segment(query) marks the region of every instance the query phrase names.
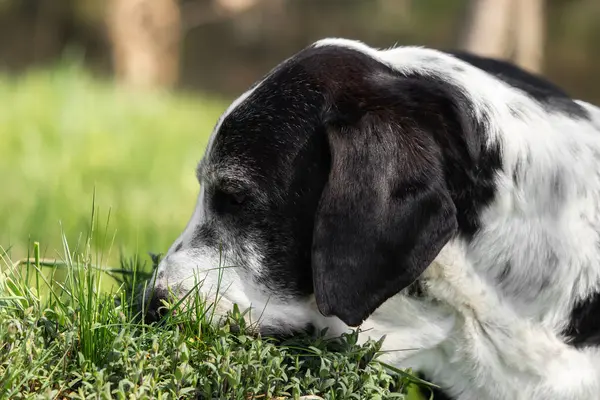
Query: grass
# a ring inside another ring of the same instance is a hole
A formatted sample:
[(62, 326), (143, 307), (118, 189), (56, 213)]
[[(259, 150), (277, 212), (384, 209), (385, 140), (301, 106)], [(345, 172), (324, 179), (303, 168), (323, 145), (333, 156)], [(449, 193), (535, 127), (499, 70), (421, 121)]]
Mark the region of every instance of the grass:
[(116, 231), (115, 241), (94, 242), (91, 247), (102, 252), (114, 266), (119, 260), (119, 252), (142, 253), (164, 249), (178, 236), (191, 214), (198, 188), (193, 172), (219, 114), (225, 109), (225, 102), (181, 95), (128, 93), (106, 83), (94, 80), (76, 65), (66, 64), (51, 70), (33, 71), (15, 79), (0, 76), (0, 101), (3, 106), (0, 115), (0, 172), (2, 191), (0, 198), (0, 244), (10, 248), (14, 258), (24, 257), (29, 242), (37, 240), (43, 244), (42, 257), (54, 258), (61, 247), (61, 230), (71, 243), (78, 242), (80, 233), (89, 230), (89, 209), (95, 193), (95, 203), (104, 214), (99, 218), (110, 219), (109, 231), (96, 236), (103, 239), (105, 233), (112, 237)]
[[(378, 362), (380, 342), (373, 341), (358, 346), (356, 333), (349, 334), (337, 342), (321, 338), (297, 337), (286, 341), (257, 337), (249, 333), (239, 309), (234, 308), (222, 325), (214, 324), (211, 306), (194, 297), (189, 307), (179, 309), (160, 324), (147, 325), (139, 321), (139, 296), (135, 292), (137, 282), (130, 279), (113, 292), (101, 291), (101, 282), (105, 272), (92, 265), (89, 242), (84, 245), (84, 253), (71, 252), (64, 240), (66, 280), (58, 284), (42, 276), (37, 246), (32, 261), (17, 265), (4, 256), (5, 267), (0, 280), (0, 398), (20, 399), (39, 398), (110, 399), (148, 398), (179, 399), (262, 399), (298, 398), (302, 395), (315, 394), (327, 399), (405, 399), (404, 393), (411, 387), (415, 388), (415, 380), (407, 374)], [(126, 277), (145, 277), (136, 261), (124, 266), (128, 271)]]
[[(66, 281), (58, 283), (45, 278), (41, 272), (38, 248), (34, 246), (34, 258), (19, 266), (4, 257), (5, 267), (0, 279), (0, 398), (20, 399), (39, 398), (110, 399), (150, 398), (177, 399), (264, 399), (299, 398), (303, 395), (315, 394), (327, 399), (406, 399), (405, 393), (418, 382), (405, 372), (390, 368), (377, 361), (381, 341), (358, 345), (356, 332), (335, 341), (319, 338), (299, 337), (283, 340), (261, 338), (251, 334), (243, 319), (243, 312), (234, 308), (221, 325), (214, 323), (210, 305), (194, 297), (187, 308), (180, 307), (159, 324), (146, 325), (139, 319), (140, 297), (135, 291), (139, 282), (130, 279), (111, 292), (101, 291), (101, 282), (105, 272), (91, 264), (89, 240), (83, 247), (83, 253), (71, 252), (64, 240)], [(124, 266), (128, 270), (127, 277), (145, 277), (136, 261)]]
[(160, 324), (145, 325), (139, 318), (141, 285), (153, 265), (147, 251), (163, 252), (181, 231), (190, 216), (198, 189), (193, 171), (219, 114), (226, 108), (226, 101), (181, 95), (129, 93), (92, 78), (75, 64), (68, 62), (53, 69), (32, 71), (20, 77), (0, 76), (0, 138), (0, 174), (2, 189), (0, 203), (0, 399), (138, 399), (281, 399), (313, 394), (329, 399), (418, 399), (414, 377), (378, 362), (380, 341), (358, 346), (355, 332), (335, 341), (305, 337), (283, 340), (255, 337), (243, 323), (243, 310), (233, 309), (222, 325), (212, 323), (211, 305), (194, 298), (191, 307), (179, 309)]

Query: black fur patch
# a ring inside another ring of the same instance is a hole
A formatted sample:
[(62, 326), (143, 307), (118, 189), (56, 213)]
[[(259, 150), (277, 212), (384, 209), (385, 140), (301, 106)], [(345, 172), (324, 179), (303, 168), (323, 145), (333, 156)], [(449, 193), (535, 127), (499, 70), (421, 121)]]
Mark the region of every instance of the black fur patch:
[(576, 304), (571, 313), (568, 326), (563, 333), (566, 338), (568, 343), (576, 347), (596, 346), (600, 345), (600, 293), (594, 293), (586, 299), (581, 301)]
[(510, 262), (507, 262), (504, 267), (500, 273), (497, 278), (498, 283), (501, 283), (505, 281), (508, 276), (509, 276), (512, 269), (512, 266)]
[(419, 298), (421, 298), (425, 296), (425, 290), (423, 286), (423, 281), (422, 283), (421, 279), (417, 279), (410, 285), (406, 288), (406, 295), (410, 297)]

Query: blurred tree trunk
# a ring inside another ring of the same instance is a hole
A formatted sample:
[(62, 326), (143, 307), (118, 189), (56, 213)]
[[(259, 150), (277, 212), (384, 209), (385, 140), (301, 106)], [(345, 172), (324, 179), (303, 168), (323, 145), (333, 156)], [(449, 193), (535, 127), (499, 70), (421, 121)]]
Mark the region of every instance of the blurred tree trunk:
[(509, 30), (512, 6), (513, 0), (470, 0), (465, 29), (461, 47), (465, 50), (484, 56), (499, 58), (506, 58), (508, 54)]
[(177, 82), (179, 73), (181, 29), (181, 18), (178, 0), (110, 0), (107, 18), (107, 24), (109, 36), (112, 43), (113, 62), (116, 75), (118, 80), (127, 85), (139, 88), (167, 88), (172, 86)]
[(461, 46), (465, 50), (484, 56), (505, 59), (511, 59), (517, 64), (524, 68), (537, 73), (542, 69), (545, 28), (544, 20), (545, 16), (544, 0), (470, 0)]
[(537, 72), (542, 69), (545, 28), (544, 17), (545, 13), (543, 0), (524, 0), (517, 1), (516, 10), (516, 30), (515, 34), (516, 38), (514, 59), (516, 63), (529, 70)]

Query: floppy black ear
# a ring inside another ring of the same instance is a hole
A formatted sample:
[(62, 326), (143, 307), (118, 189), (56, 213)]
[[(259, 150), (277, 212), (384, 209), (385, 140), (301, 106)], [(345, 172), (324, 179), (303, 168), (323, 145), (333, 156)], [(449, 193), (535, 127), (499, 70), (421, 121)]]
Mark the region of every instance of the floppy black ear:
[(394, 122), (374, 112), (363, 112), (356, 120), (330, 124), (327, 134), (332, 158), (329, 179), (322, 194), (316, 216), (313, 238), (312, 259), (314, 289), (319, 310), (325, 315), (336, 315), (349, 326), (357, 326), (386, 300), (416, 280), (430, 264), (457, 229), (456, 210), (446, 186), (441, 166), (440, 149), (431, 136), (413, 126), (403, 126), (402, 119)]

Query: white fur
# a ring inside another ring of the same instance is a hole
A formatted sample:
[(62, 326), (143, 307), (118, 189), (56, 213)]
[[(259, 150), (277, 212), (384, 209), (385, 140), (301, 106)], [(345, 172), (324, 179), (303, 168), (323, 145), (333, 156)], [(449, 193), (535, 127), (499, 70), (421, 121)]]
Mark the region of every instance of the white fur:
[[(455, 239), (447, 245), (426, 273), (426, 286), (431, 299), (412, 299), (401, 293), (391, 298), (372, 314), (362, 326), (362, 340), (386, 335), (384, 360), (401, 367), (411, 367), (425, 372), (433, 380), (447, 387), (452, 395), (461, 400), (550, 399), (586, 400), (600, 397), (600, 352), (595, 348), (579, 350), (565, 344), (560, 336), (575, 302), (600, 288), (600, 108), (580, 101), (592, 116), (592, 122), (549, 112), (524, 93), (486, 73), (447, 54), (419, 47), (405, 47), (377, 50), (358, 42), (341, 39), (327, 39), (316, 44), (344, 46), (358, 50), (404, 73), (415, 72), (430, 74), (457, 85), (474, 104), (473, 116), (490, 121), (489, 145), (501, 143), (503, 171), (497, 175), (498, 196), (482, 215), (482, 230), (469, 245)], [(225, 283), (230, 287), (223, 295), (226, 308), (235, 302), (263, 314), (261, 324), (279, 324), (291, 332), (310, 321), (319, 327), (330, 326), (332, 336), (349, 329), (336, 318), (326, 318), (320, 315), (313, 301), (301, 302), (289, 299), (270, 299), (268, 288), (258, 284), (248, 270), (227, 269)], [(193, 217), (181, 237), (183, 249), (176, 253), (173, 247), (156, 272), (179, 282), (218, 263), (218, 255), (208, 250), (193, 250), (186, 244), (193, 230), (205, 218), (202, 193)], [(255, 249), (246, 255), (256, 267), (251, 273), (260, 274), (261, 264), (259, 250)], [(224, 116), (249, 97), (247, 92), (231, 106)], [(517, 174), (517, 185), (511, 178), (524, 159), (528, 162)], [(207, 285), (215, 285), (215, 275), (208, 271)], [(517, 105), (520, 115), (518, 119), (510, 109)], [(499, 285), (496, 278), (504, 273), (505, 277)], [(509, 272), (503, 271), (508, 262), (512, 267)], [(183, 287), (188, 290), (193, 286), (186, 282)]]

